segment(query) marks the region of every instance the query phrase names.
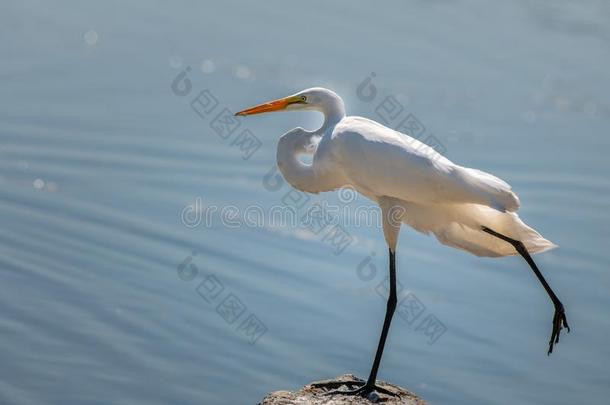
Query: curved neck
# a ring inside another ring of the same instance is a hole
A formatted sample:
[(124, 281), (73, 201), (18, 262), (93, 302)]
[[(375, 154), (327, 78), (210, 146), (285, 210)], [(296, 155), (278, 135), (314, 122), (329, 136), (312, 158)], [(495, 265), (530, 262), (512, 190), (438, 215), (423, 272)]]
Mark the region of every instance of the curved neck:
[(324, 120), (323, 124), (320, 129), (315, 132), (323, 135), (328, 129), (332, 128), (343, 119), (346, 115), (345, 107), (343, 101), (340, 97), (333, 93), (333, 94), (328, 96), (316, 109), (324, 114)]
[(293, 129), (281, 137), (278, 143), (277, 154), (277, 164), (285, 179), (294, 187), (302, 191), (313, 193), (331, 190), (342, 186), (341, 176), (334, 172), (332, 167), (320, 167), (318, 159), (314, 158), (314, 163), (310, 165), (303, 163), (298, 157), (303, 154), (315, 154), (322, 137), (332, 135), (333, 128), (346, 116), (343, 100), (333, 92), (327, 91), (322, 99), (312, 108), (324, 114), (324, 122), (318, 130), (310, 132), (300, 128)]
[[(324, 137), (316, 131), (314, 132), (308, 132), (300, 128), (296, 128), (281, 137), (278, 143), (277, 152), (277, 165), (285, 179), (295, 188), (299, 190), (311, 193), (317, 193), (325, 191), (330, 191), (343, 186), (347, 183), (341, 171), (336, 169), (333, 164), (324, 157), (320, 157), (317, 153), (319, 143), (324, 141)], [(315, 155), (313, 159), (313, 164), (305, 164), (299, 158), (301, 154)]]
[(317, 132), (308, 132), (300, 128), (297, 128), (287, 133), (280, 138), (277, 149), (277, 165), (285, 179), (294, 187), (300, 190), (313, 193), (319, 192), (319, 182), (312, 165), (305, 164), (298, 158), (302, 154), (308, 154), (315, 153), (319, 139)]

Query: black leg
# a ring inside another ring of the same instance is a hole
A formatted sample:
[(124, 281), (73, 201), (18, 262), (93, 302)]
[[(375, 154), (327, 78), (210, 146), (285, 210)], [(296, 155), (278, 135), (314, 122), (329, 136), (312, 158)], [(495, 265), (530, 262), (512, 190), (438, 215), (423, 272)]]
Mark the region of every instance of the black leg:
[(392, 396), (397, 396), (397, 394), (380, 387), (376, 386), (376, 379), (391, 321), (397, 304), (396, 281), (395, 253), (389, 248), (389, 270), (390, 288), (385, 317), (376, 353), (369, 377), (365, 384), (363, 381), (335, 382), (328, 382), (312, 385), (316, 388), (337, 388), (343, 385), (353, 385), (361, 387), (354, 390), (344, 391), (333, 391), (328, 393), (328, 395), (334, 395), (338, 394), (349, 395), (360, 395), (366, 397), (374, 391)]
[(513, 245), (516, 250), (525, 260), (529, 265), (542, 285), (549, 296), (555, 308), (551, 338), (550, 337), (548, 354), (552, 353), (554, 344), (559, 342), (559, 338), (562, 325), (570, 331), (565, 314), (564, 307), (545, 279), (522, 242), (508, 237), (493, 230), (486, 227), (482, 227), (483, 231), (489, 234), (505, 241)]
[(387, 336), (395, 309), (397, 304), (396, 283), (395, 254), (390, 248), (389, 250), (389, 269), (390, 291), (387, 303), (386, 313), (378, 346), (375, 357), (369, 377), (365, 386), (373, 387), (374, 388), (378, 370), (382, 356)]

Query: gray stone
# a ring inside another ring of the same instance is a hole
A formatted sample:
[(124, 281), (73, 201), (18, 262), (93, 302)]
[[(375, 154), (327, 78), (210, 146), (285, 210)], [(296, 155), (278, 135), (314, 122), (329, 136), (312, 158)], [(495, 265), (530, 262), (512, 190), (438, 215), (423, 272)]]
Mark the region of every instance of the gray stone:
[[(373, 403), (378, 403), (388, 405), (427, 405), (423, 400), (407, 390), (392, 384), (382, 381), (377, 380), (377, 386), (398, 395), (396, 397), (381, 393), (373, 392), (367, 399), (359, 396), (336, 394), (328, 395), (329, 392), (337, 390), (351, 390), (359, 387), (354, 381), (364, 382), (350, 373), (330, 380), (324, 380), (313, 382), (294, 392), (286, 391), (277, 391), (269, 394), (257, 405), (370, 405)], [(320, 387), (315, 387), (316, 384), (327, 384), (326, 386)]]

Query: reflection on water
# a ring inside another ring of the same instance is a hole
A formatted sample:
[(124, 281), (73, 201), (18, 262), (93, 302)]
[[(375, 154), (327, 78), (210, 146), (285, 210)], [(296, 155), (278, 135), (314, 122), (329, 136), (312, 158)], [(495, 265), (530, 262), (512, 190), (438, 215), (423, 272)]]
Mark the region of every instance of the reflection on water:
[[(516, 258), (480, 259), (439, 245), (434, 239), (403, 229), (397, 258), (404, 309), (392, 327), (379, 377), (408, 387), (433, 403), (586, 403), (601, 404), (608, 395), (608, 316), (610, 280), (607, 255), (610, 190), (608, 156), (610, 117), (607, 74), (610, 12), (606, 3), (509, 3), (491, 6), (477, 2), (395, 3), (368, 9), (333, 3), (187, 4), (168, 6), (146, 2), (48, 5), (30, 1), (7, 4), (0, 16), (2, 67), (0, 169), (1, 342), (0, 403), (254, 403), (270, 390), (296, 388), (312, 380), (350, 372), (367, 375), (384, 313), (386, 248), (378, 228), (352, 225), (338, 214), (349, 241), (338, 248), (333, 226), (228, 226), (220, 220), (188, 227), (180, 217), (187, 206), (241, 207), (303, 204), (274, 172), (275, 144), (280, 134), (295, 126), (314, 127), (321, 119), (313, 113), (273, 115), (220, 123), (218, 114), (320, 84), (343, 95), (350, 113), (380, 120), (379, 106), (389, 95), (435, 139), (453, 161), (495, 173), (511, 183), (522, 199), (522, 217), (561, 247), (536, 259), (566, 306), (573, 333), (565, 334), (551, 357), (545, 355), (553, 308), (525, 264)], [(301, 213), (322, 202), (368, 206), (364, 199), (328, 193), (305, 200)], [(445, 328), (442, 334), (425, 333), (430, 318)]]

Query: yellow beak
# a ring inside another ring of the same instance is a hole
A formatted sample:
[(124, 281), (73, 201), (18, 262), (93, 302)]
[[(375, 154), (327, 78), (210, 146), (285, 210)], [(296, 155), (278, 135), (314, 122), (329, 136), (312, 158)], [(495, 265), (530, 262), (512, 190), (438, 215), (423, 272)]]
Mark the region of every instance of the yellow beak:
[(236, 116), (244, 116), (263, 113), (283, 110), (289, 105), (295, 103), (304, 103), (303, 99), (298, 96), (291, 96), (284, 98), (275, 100), (260, 104), (235, 113)]

